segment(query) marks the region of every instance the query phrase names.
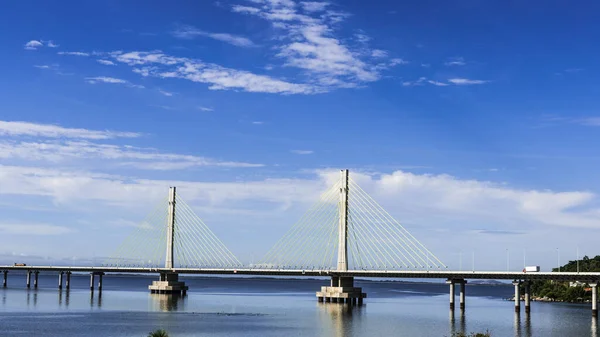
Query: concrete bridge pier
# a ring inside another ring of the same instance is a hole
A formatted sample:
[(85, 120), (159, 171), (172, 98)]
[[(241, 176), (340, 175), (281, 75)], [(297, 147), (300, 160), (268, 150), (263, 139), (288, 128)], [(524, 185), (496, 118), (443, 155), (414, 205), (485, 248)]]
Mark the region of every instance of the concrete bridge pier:
[(465, 280), (461, 280), (459, 281), (460, 285), (460, 298), (459, 296), (460, 304), (460, 310), (464, 310), (465, 308), (465, 290), (467, 281)]
[(94, 289), (94, 281), (95, 275), (93, 271), (91, 274), (90, 272), (90, 289), (93, 293)]
[(184, 282), (179, 282), (177, 273), (161, 273), (159, 281), (153, 281), (152, 285), (149, 286), (151, 293), (166, 294), (180, 294), (185, 296), (188, 289)]
[(66, 290), (70, 290), (71, 276), (72, 273), (69, 271), (67, 272), (66, 273), (66, 282), (65, 287), (66, 285)]
[(590, 283), (589, 285), (591, 286), (592, 292), (592, 313), (593, 317), (598, 317), (598, 311), (597, 306), (598, 302), (597, 289), (598, 284), (596, 283)]
[(448, 284), (449, 284), (449, 296), (450, 310), (454, 310), (455, 308), (455, 281), (450, 279), (445, 282)]
[(321, 287), (321, 291), (315, 293), (319, 302), (345, 303), (363, 305), (363, 299), (367, 297), (367, 294), (362, 292), (362, 288), (358, 287), (354, 287), (354, 277), (332, 276), (330, 286), (325, 286)]
[(26, 274), (26, 287), (29, 288), (30, 288), (31, 284), (31, 273), (32, 273), (29, 269)]
[(530, 312), (530, 303), (531, 299), (530, 288), (531, 283), (530, 281), (526, 281), (525, 283), (524, 281), (524, 289), (525, 311), (528, 315)]
[(60, 271), (58, 275), (58, 288), (60, 291), (63, 287), (63, 271)]
[(511, 283), (514, 285), (515, 289), (514, 301), (515, 307), (515, 312), (520, 312), (520, 286), (521, 282), (516, 280)]
[(38, 283), (39, 271), (34, 271), (34, 288), (37, 289), (38, 287)]
[(4, 270), (3, 273), (3, 287), (7, 287), (7, 280), (8, 270)]
[(102, 272), (98, 273), (97, 272), (98, 278), (98, 291), (100, 292), (102, 291), (103, 281), (103, 277), (104, 273)]

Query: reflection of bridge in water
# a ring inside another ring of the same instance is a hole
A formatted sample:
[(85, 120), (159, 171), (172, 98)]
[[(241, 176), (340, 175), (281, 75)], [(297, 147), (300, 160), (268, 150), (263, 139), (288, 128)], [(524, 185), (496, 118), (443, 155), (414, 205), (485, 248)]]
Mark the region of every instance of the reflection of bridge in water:
[[(39, 272), (58, 273), (58, 288), (69, 290), (72, 272), (90, 273), (90, 289), (93, 302), (96, 283), (98, 292), (97, 300), (100, 304), (104, 273), (126, 273), (159, 274), (159, 279), (149, 286), (150, 292), (160, 294), (185, 294), (188, 288), (179, 278), (179, 274), (266, 275), (276, 275), (306, 277), (322, 276), (331, 277), (331, 283), (315, 294), (319, 302), (360, 305), (366, 296), (360, 287), (354, 287), (354, 277), (401, 278), (431, 278), (446, 279), (450, 292), (450, 308), (454, 310), (455, 286), (459, 285), (459, 308), (464, 309), (466, 302), (466, 285), (468, 279), (495, 279), (512, 280), (515, 287), (515, 311), (520, 313), (522, 289), (524, 291), (525, 313), (530, 311), (530, 282), (535, 280), (580, 281), (590, 284), (592, 292), (592, 314), (597, 317), (597, 285), (600, 280), (600, 273), (551, 273), (448, 271), (445, 265), (359, 186), (350, 176), (348, 170), (343, 170), (340, 177), (281, 239), (272, 247), (258, 264), (244, 266), (180, 197), (176, 195), (175, 187), (171, 188), (168, 196), (117, 249), (111, 257), (100, 267), (54, 266), (0, 266), (3, 276), (3, 286), (7, 286), (9, 270), (26, 272), (26, 287), (30, 289), (33, 275), (33, 288), (37, 288)], [(179, 302), (165, 302), (165, 308)]]

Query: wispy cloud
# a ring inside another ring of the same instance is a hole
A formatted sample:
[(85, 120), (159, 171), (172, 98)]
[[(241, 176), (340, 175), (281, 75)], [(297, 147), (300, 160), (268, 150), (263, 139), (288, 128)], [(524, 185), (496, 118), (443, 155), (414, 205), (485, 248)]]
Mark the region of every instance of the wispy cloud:
[(162, 89), (157, 90), (163, 95), (168, 97), (172, 97), (174, 94), (174, 93), (162, 90)]
[(175, 37), (189, 39), (200, 36), (207, 37), (241, 47), (251, 47), (255, 45), (251, 40), (247, 38), (226, 33), (213, 33), (200, 30), (192, 26), (186, 25), (180, 27), (172, 33)]
[(34, 65), (35, 68), (44, 69), (51, 69), (51, 66), (47, 65)]
[(33, 123), (20, 121), (0, 121), (0, 135), (5, 136), (32, 136), (50, 138), (68, 138), (93, 139), (133, 138), (140, 137), (141, 133), (129, 132), (107, 131), (92, 130), (79, 128), (66, 128), (58, 125)]
[(98, 76), (100, 77), (88, 77), (87, 76), (86, 81), (91, 84), (101, 83), (118, 84), (123, 84), (129, 87), (138, 88), (142, 89), (145, 88), (143, 85), (133, 84), (129, 81), (117, 78), (102, 76)]
[(64, 52), (62, 51), (57, 53), (59, 55), (64, 55), (79, 56), (86, 57), (90, 56), (90, 54), (86, 52)]
[(109, 60), (102, 59), (98, 59), (97, 62), (104, 65), (115, 66), (117, 65), (113, 62)]
[(600, 126), (600, 117), (588, 117), (586, 118), (576, 119), (575, 121), (579, 124), (589, 126)]
[(72, 229), (63, 226), (59, 226), (47, 224), (35, 223), (22, 223), (18, 222), (14, 223), (8, 223), (4, 222), (0, 224), (0, 233), (10, 235), (10, 234), (15, 235), (39, 236), (56, 235), (61, 235), (69, 233), (73, 231)]
[(377, 58), (383, 58), (388, 56), (388, 52), (383, 50), (377, 49), (373, 49), (375, 50), (372, 50), (371, 56)]
[(490, 82), (487, 80), (478, 80), (462, 78), (451, 78), (453, 79), (448, 79), (448, 82), (452, 83), (456, 85), (475, 85), (484, 84)]
[(432, 80), (428, 80), (427, 82), (433, 85), (438, 86), (447, 86), (450, 84), (446, 83)]
[(24, 48), (27, 50), (36, 50), (44, 45), (43, 44), (41, 41), (35, 40), (31, 40), (24, 45)]
[(295, 154), (302, 155), (307, 155), (312, 154), (315, 152), (311, 150), (291, 150), (290, 152)]
[(116, 52), (111, 55), (119, 62), (136, 67), (134, 71), (145, 76), (152, 76), (162, 78), (179, 78), (201, 83), (208, 83), (211, 90), (239, 89), (250, 92), (257, 92), (291, 94), (311, 94), (319, 91), (313, 85), (292, 83), (262, 75), (257, 75), (246, 71), (227, 68), (193, 59), (169, 56), (158, 51), (152, 52), (142, 52), (136, 51), (125, 53)]
[(168, 153), (163, 153), (153, 148), (143, 148), (126, 145), (103, 144), (89, 141), (75, 141), (71, 140), (63, 141), (58, 140), (48, 141), (25, 141), (8, 140), (0, 142), (0, 159), (18, 159), (30, 161), (45, 161), (57, 163), (75, 160), (88, 160), (97, 159), (102, 160), (105, 164), (109, 162), (119, 166), (126, 166), (149, 170), (164, 170), (185, 169), (195, 167), (261, 167), (265, 165), (241, 162), (225, 161), (191, 155)]
[(209, 107), (199, 106), (198, 109), (202, 111), (209, 112), (215, 111), (214, 110), (214, 109)]
[(252, 121), (251, 123), (255, 125), (261, 125), (265, 123), (262, 121)]
[(51, 40), (47, 42), (47, 46), (51, 48), (56, 48), (60, 46), (56, 44)]
[(463, 57), (454, 57), (452, 58), (451, 58), (447, 61), (444, 64), (447, 66), (462, 66), (466, 65), (466, 63)]
[(304, 10), (308, 12), (318, 12), (323, 11), (329, 6), (329, 2), (315, 2), (312, 1), (308, 2), (301, 2), (301, 4)]

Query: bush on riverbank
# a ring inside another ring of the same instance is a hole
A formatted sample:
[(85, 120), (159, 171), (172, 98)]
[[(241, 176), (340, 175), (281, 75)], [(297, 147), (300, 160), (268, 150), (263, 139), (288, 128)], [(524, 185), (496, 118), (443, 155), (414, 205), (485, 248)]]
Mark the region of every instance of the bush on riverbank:
[(168, 333), (163, 329), (159, 329), (149, 333), (148, 336), (149, 337), (169, 337)]

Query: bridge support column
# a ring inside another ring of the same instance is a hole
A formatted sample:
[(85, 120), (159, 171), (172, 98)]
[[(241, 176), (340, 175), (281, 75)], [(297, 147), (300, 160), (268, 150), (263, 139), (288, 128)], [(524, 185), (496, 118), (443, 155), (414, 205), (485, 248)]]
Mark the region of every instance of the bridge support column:
[(3, 273), (3, 287), (7, 288), (7, 280), (8, 270), (4, 270)]
[(60, 291), (63, 287), (63, 273), (61, 270), (58, 275), (58, 288)]
[(90, 289), (93, 293), (94, 289), (94, 279), (95, 275), (92, 271), (92, 273), (90, 273)]
[(38, 283), (39, 271), (36, 270), (34, 273), (34, 288), (37, 289), (38, 287)]
[(336, 276), (332, 276), (330, 287), (325, 286), (321, 287), (321, 291), (317, 292), (316, 296), (321, 303), (324, 298), (325, 302), (346, 303), (350, 304), (357, 300), (359, 305), (362, 305), (363, 299), (367, 297), (367, 294), (362, 292), (362, 288), (358, 287), (354, 287), (354, 281), (353, 277)]
[(465, 309), (465, 294), (466, 296), (465, 290), (467, 281), (465, 280), (461, 280), (460, 283), (460, 298), (459, 296), (460, 302), (460, 309), (463, 310)]
[(153, 281), (152, 285), (149, 286), (151, 293), (169, 294), (182, 295), (186, 295), (188, 288), (185, 283), (178, 280), (178, 273), (160, 273), (160, 281)]
[(71, 289), (70, 288), (71, 278), (71, 272), (69, 271), (67, 272), (66, 273), (66, 283), (65, 285), (67, 290)]
[(98, 291), (101, 292), (102, 290), (103, 281), (103, 277), (104, 273), (98, 273)]
[(445, 282), (449, 285), (450, 290), (449, 293), (450, 309), (453, 310), (455, 309), (455, 281), (450, 279)]
[(31, 272), (29, 269), (26, 274), (26, 287), (29, 288), (30, 288), (31, 282)]
[(514, 302), (515, 306), (515, 312), (520, 312), (520, 286), (521, 282), (519, 281), (513, 281), (512, 285), (513, 284), (515, 288)]
[(598, 302), (597, 289), (598, 284), (596, 283), (590, 283), (590, 285), (592, 289), (592, 313), (593, 317), (598, 317), (598, 311), (597, 306)]
[(526, 281), (524, 284), (524, 289), (525, 311), (528, 315), (530, 312), (530, 302), (531, 298), (530, 289), (531, 282), (530, 281)]

